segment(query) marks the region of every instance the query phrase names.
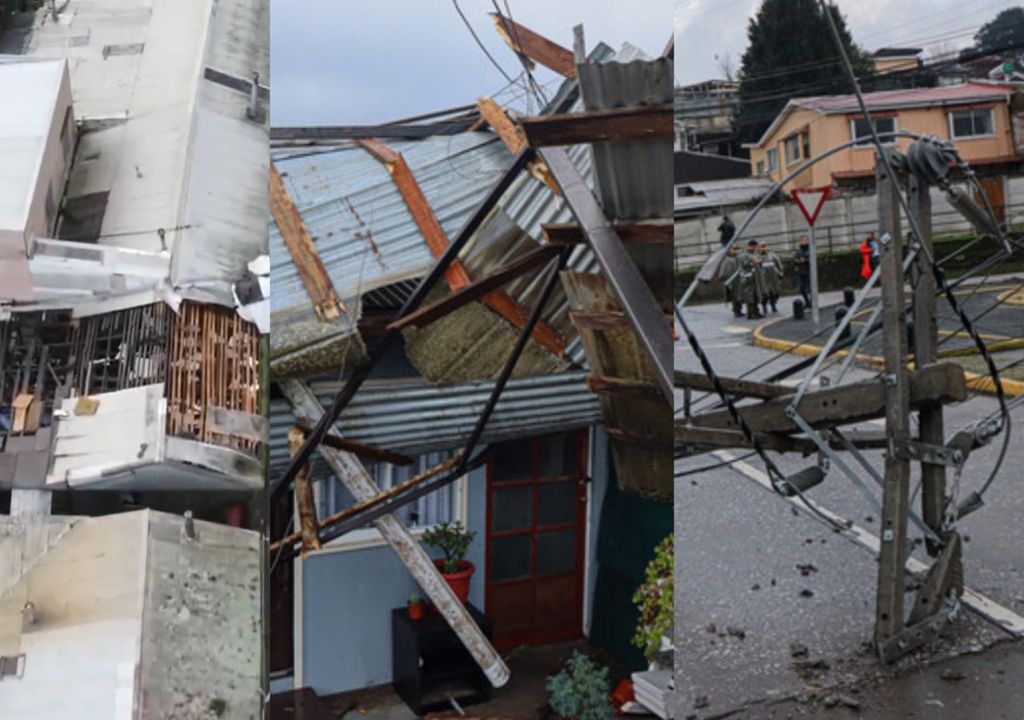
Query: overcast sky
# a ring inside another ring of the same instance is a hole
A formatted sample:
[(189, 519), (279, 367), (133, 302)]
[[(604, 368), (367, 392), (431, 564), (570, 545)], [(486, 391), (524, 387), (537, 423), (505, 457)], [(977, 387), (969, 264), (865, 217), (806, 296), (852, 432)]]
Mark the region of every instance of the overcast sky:
[[(971, 43), (971, 37), (978, 27), (993, 18), (1002, 9), (1024, 4), (1021, 0), (839, 0), (838, 5), (845, 16), (855, 42), (869, 51), (888, 46), (919, 47), (932, 51), (963, 47)], [(748, 19), (755, 15), (762, 0), (675, 0), (676, 57), (675, 72), (677, 83), (685, 84), (724, 76), (718, 64), (722, 58), (731, 57), (736, 68), (747, 44), (746, 33)]]
[[(272, 125), (373, 124), (474, 102), (478, 96), (496, 94), (507, 82), (476, 44), (449, 0), (271, 0), (271, 43)], [(583, 23), (588, 51), (600, 40), (617, 49), (627, 40), (654, 57), (662, 53), (672, 34), (672, 0), (508, 0), (513, 19), (571, 50), (573, 25)], [(502, 41), (487, 13), (494, 10), (491, 0), (460, 0), (459, 6), (498, 64), (514, 79), (522, 70), (517, 57)], [(539, 67), (534, 76), (553, 91), (559, 78)], [(524, 91), (514, 88), (499, 97), (507, 102)]]

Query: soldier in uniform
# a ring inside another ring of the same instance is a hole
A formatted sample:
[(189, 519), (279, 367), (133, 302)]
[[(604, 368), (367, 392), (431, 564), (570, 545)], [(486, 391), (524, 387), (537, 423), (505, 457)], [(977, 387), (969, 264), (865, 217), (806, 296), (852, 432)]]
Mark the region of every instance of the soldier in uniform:
[(781, 261), (774, 252), (769, 249), (767, 243), (763, 241), (759, 245), (759, 250), (762, 261), (761, 267), (764, 290), (762, 301), (763, 312), (767, 315), (769, 304), (773, 313), (777, 313), (777, 303), (780, 295), (781, 283), (784, 273)]
[(729, 247), (726, 256), (719, 269), (718, 278), (723, 284), (725, 290), (726, 302), (731, 305), (735, 317), (742, 317), (742, 309), (738, 299), (737, 291), (738, 279), (738, 247), (734, 244)]
[(757, 251), (757, 240), (749, 240), (746, 252), (739, 255), (738, 293), (739, 297), (739, 302), (747, 307), (747, 319), (759, 319), (764, 317), (759, 311), (762, 293), (761, 282), (761, 259)]

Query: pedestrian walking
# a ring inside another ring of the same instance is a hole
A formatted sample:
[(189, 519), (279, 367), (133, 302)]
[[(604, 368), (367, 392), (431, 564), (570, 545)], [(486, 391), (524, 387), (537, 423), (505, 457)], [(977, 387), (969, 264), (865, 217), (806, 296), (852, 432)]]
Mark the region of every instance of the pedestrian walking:
[(796, 267), (799, 291), (807, 308), (812, 307), (811, 298), (810, 276), (811, 272), (810, 262), (811, 260), (809, 239), (805, 234), (799, 238), (799, 244), (794, 258)]
[(732, 222), (728, 215), (723, 215), (722, 219), (717, 229), (720, 235), (720, 242), (723, 247), (731, 241), (735, 234), (736, 230), (735, 226)]
[(880, 246), (874, 232), (869, 232), (867, 240), (871, 249), (870, 264), (872, 272), (877, 268), (880, 261)]
[(782, 277), (784, 277), (784, 271), (781, 262), (775, 253), (770, 250), (766, 242), (762, 241), (758, 247), (762, 262), (761, 267), (764, 290), (764, 296), (762, 300), (763, 313), (767, 315), (770, 304), (772, 313), (778, 313), (777, 304), (780, 294)]

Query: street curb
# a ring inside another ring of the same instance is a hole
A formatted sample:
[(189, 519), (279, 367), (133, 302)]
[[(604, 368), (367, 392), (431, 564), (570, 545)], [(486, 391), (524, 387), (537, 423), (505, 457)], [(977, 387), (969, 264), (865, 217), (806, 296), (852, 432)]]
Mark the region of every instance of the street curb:
[[(806, 357), (818, 355), (824, 347), (810, 343), (798, 343), (767, 337), (763, 333), (764, 329), (782, 320), (783, 318), (774, 319), (755, 327), (752, 334), (754, 346)], [(990, 376), (964, 371), (968, 388), (989, 394), (995, 395), (995, 386)], [(1005, 396), (1015, 397), (1024, 395), (1024, 382), (1003, 378), (1001, 382)], [(884, 367), (884, 359), (880, 356), (858, 354), (855, 358), (857, 362), (880, 368)], [(838, 357), (846, 357), (849, 351), (841, 350), (834, 353)]]

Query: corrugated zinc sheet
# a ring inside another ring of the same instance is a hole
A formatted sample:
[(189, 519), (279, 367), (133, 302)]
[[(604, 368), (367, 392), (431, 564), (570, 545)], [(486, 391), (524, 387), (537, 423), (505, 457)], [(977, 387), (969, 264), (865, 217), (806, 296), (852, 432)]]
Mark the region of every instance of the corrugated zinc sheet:
[[(457, 447), (467, 440), (493, 388), (492, 382), (477, 382), (435, 387), (427, 383), (389, 380), (367, 382), (339, 419), (337, 427), (344, 437), (372, 445), (411, 454)], [(597, 399), (587, 388), (583, 371), (514, 379), (508, 383), (483, 435), (484, 443), (584, 427), (599, 422), (601, 415)], [(283, 399), (272, 401), (270, 439), (271, 477), (280, 475), (288, 461), (286, 434), (294, 420), (287, 402)], [(339, 388), (336, 382), (319, 382), (311, 385), (322, 405), (328, 405)], [(315, 468), (317, 474), (328, 472), (319, 462)]]
[[(614, 219), (642, 219), (671, 217), (673, 174), (671, 138), (594, 143), (592, 147), (597, 179), (598, 196), (608, 217)], [(631, 106), (640, 106), (672, 102), (672, 57), (653, 60), (633, 59), (626, 62), (615, 60), (597, 63), (585, 63), (578, 66), (581, 95), (585, 109), (589, 111)], [(622, 52), (617, 57), (631, 57), (632, 53)]]

